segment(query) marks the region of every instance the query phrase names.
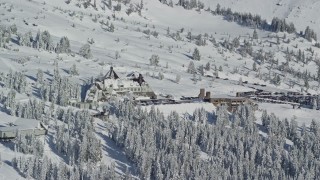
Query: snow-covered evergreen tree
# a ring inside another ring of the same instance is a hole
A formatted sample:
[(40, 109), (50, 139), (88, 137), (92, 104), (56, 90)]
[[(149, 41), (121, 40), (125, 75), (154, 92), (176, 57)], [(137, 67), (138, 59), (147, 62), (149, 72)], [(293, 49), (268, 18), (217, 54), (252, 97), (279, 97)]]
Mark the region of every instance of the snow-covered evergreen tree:
[(90, 45), (88, 44), (86, 44), (82, 46), (79, 51), (79, 55), (87, 59), (92, 58), (92, 53), (91, 52)]
[(196, 69), (194, 64), (191, 60), (188, 66), (187, 72), (191, 74), (195, 74), (196, 73)]
[(64, 36), (65, 37), (62, 37), (57, 45), (55, 50), (57, 54), (58, 53), (69, 53), (71, 52), (69, 39), (68, 38)]
[(197, 48), (195, 48), (193, 53), (192, 56), (193, 60), (195, 60), (200, 61), (201, 57), (200, 52)]
[(159, 59), (160, 59), (158, 55), (154, 54), (150, 57), (149, 62), (150, 60), (150, 65), (154, 66), (158, 66), (159, 64)]
[(69, 74), (73, 76), (75, 76), (79, 75), (79, 74), (76, 64), (73, 64), (69, 71)]

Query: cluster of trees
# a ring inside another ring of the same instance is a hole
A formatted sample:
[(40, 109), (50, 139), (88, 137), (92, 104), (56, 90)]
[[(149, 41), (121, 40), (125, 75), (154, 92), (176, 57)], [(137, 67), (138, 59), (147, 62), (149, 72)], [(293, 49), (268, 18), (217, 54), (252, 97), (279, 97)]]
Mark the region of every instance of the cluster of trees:
[(253, 56), (253, 50), (252, 43), (248, 41), (244, 40), (244, 41), (243, 45), (239, 48), (239, 53), (244, 57), (246, 57), (248, 55)]
[(27, 85), (26, 76), (21, 72), (14, 72), (10, 69), (8, 74), (4, 78), (4, 83), (5, 87), (16, 90), (17, 91), (20, 93), (25, 93), (26, 91)]
[(95, 163), (100, 162), (102, 155), (102, 149), (100, 141), (96, 138), (94, 129), (93, 124), (93, 119), (89, 112), (90, 111), (78, 111), (74, 113), (72, 109), (65, 110), (59, 107), (55, 115), (57, 119), (64, 122), (63, 125), (57, 125), (58, 123), (56, 121), (54, 140), (54, 144), (58, 152), (65, 155), (67, 163), (71, 165), (90, 162)]
[[(232, 12), (231, 8), (224, 9), (226, 8), (220, 8), (222, 7), (218, 4), (215, 11), (210, 11), (214, 14), (222, 15), (224, 16), (230, 21), (236, 22), (242, 25), (256, 28), (268, 31), (277, 32), (286, 32), (290, 34), (296, 32), (296, 30), (295, 26), (292, 22), (288, 23), (287, 23), (285, 19), (282, 19), (275, 17), (272, 19), (271, 24), (268, 24), (267, 20), (263, 19), (262, 19), (260, 15), (253, 15), (250, 13), (246, 13)], [(315, 32), (307, 26), (305, 32), (302, 37), (303, 37), (310, 41), (313, 39), (317, 42), (317, 36)]]
[(92, 58), (92, 54), (91, 49), (89, 44), (86, 44), (82, 46), (79, 51), (79, 55), (87, 59)]
[(181, 6), (186, 9), (191, 9), (195, 8), (202, 9), (204, 8), (204, 3), (203, 3), (199, 0), (179, 0), (177, 4), (177, 5)]
[(45, 104), (43, 101), (39, 101), (36, 99), (29, 99), (29, 101), (25, 103), (19, 103), (21, 102), (15, 103), (17, 104), (12, 106), (14, 107), (10, 107), (11, 112), (14, 112), (10, 115), (13, 115), (19, 117), (30, 119), (36, 119), (40, 120), (42, 116), (45, 111)]
[(3, 48), (8, 47), (5, 45), (11, 41), (11, 38), (12, 34), (16, 34), (17, 32), (17, 28), (15, 24), (8, 27), (3, 25), (0, 25), (0, 47), (5, 47)]
[(76, 64), (74, 64), (70, 67), (69, 72), (69, 73), (71, 76), (75, 76), (79, 75), (79, 74)]
[(195, 41), (195, 44), (199, 46), (203, 46), (207, 45), (206, 41), (209, 37), (209, 35), (207, 33), (203, 35), (201, 34), (200, 34), (196, 36), (192, 35), (192, 33), (190, 32), (188, 32), (186, 37), (189, 41), (190, 42)]
[[(198, 109), (190, 116), (186, 116), (182, 120), (179, 114), (173, 111), (167, 118), (158, 110), (153, 107), (148, 111), (133, 106), (130, 102), (117, 104), (115, 114), (119, 120), (114, 122), (112, 137), (119, 147), (123, 147), (126, 154), (138, 167), (141, 179), (213, 179), (217, 178), (234, 179), (320, 179), (320, 152), (319, 135), (320, 131), (319, 124), (313, 121), (309, 131), (303, 125), (301, 133), (297, 130), (298, 126), (294, 118), (290, 123), (286, 120), (281, 121), (273, 115), (268, 115), (265, 111), (262, 118), (263, 124), (267, 132), (266, 137), (260, 135), (255, 120), (254, 112), (250, 106), (240, 106), (236, 112), (230, 115), (225, 107), (219, 107), (216, 113), (209, 113), (202, 109)], [(294, 145), (286, 145), (286, 139), (290, 139)]]
[[(113, 24), (114, 23), (110, 23), (109, 25), (109, 21), (105, 22), (106, 21), (103, 20), (99, 21), (103, 30), (105, 30), (107, 32), (114, 32), (115, 28)], [(109, 16), (108, 19), (110, 19)], [(92, 44), (91, 42), (90, 44)]]
[[(273, 114), (269, 115), (265, 110), (261, 119), (263, 128), (259, 129), (267, 133), (266, 137), (260, 136), (253, 110), (250, 106), (241, 106), (231, 115), (224, 106), (217, 108), (216, 113), (207, 112), (203, 108), (195, 110), (193, 114), (182, 117), (174, 111), (167, 117), (153, 107), (149, 112), (129, 102), (114, 102), (110, 108), (110, 112), (117, 117), (117, 121), (113, 121), (113, 127), (110, 133), (112, 138), (118, 146), (123, 148), (128, 158), (137, 165), (140, 178), (147, 179), (213, 179), (219, 177), (227, 178), (260, 179), (318, 179), (320, 175), (320, 125), (313, 120), (309, 130), (303, 125), (301, 132), (297, 131), (298, 127), (297, 123), (294, 119), (281, 121)], [(62, 122), (53, 126), (55, 134), (53, 144), (57, 151), (66, 157), (66, 162), (69, 166), (62, 162), (58, 166), (50, 161), (47, 157), (40, 155), (44, 151), (33, 137), (20, 137), (17, 141), (16, 149), (21, 152), (35, 154), (30, 158), (20, 157), (14, 158), (12, 164), (26, 177), (49, 179), (50, 178), (56, 179), (63, 178), (73, 179), (79, 177), (86, 179), (103, 178), (115, 178), (114, 166), (110, 168), (102, 164), (94, 167), (101, 159), (101, 144), (95, 137), (92, 118), (87, 110), (75, 112), (71, 109), (58, 108), (55, 117)], [(286, 144), (286, 139), (292, 140), (293, 145)], [(40, 107), (31, 107), (35, 109)]]
[(313, 38), (315, 41), (317, 41), (317, 34), (314, 32), (315, 31), (309, 28), (311, 27), (307, 26), (304, 33), (304, 38), (308, 40), (308, 41), (312, 41)]
[[(48, 30), (41, 32), (40, 29), (34, 37), (31, 31), (29, 31), (23, 34), (19, 33), (15, 24), (8, 27), (1, 25), (0, 28), (0, 47), (6, 47), (5, 44), (11, 41), (11, 37), (13, 33), (17, 35), (17, 43), (21, 46), (25, 46), (32, 47), (36, 49), (42, 49), (48, 51), (54, 51), (59, 54), (62, 53), (71, 53), (70, 43), (69, 38), (65, 36), (61, 38), (59, 42), (58, 41), (55, 47), (51, 36), (51, 35)], [(89, 45), (85, 45), (80, 49), (79, 54), (82, 56), (86, 58), (90, 58), (92, 57), (90, 47)], [(112, 32), (114, 31), (114, 27), (112, 23), (109, 28), (109, 31)]]
[(67, 54), (71, 52), (70, 46), (70, 42), (68, 38), (66, 37), (62, 37), (59, 42), (60, 43), (57, 43), (56, 47), (55, 52), (59, 54), (62, 53), (67, 53)]
[(293, 33), (297, 30), (296, 29), (293, 23), (289, 23), (288, 25), (284, 19), (274, 18), (273, 17), (271, 24), (268, 24), (267, 20), (263, 19), (262, 19), (260, 15), (253, 15), (250, 13), (245, 13), (233, 12), (230, 8), (224, 9), (226, 8), (220, 8), (222, 7), (218, 4), (215, 11), (210, 11), (214, 14), (216, 14), (224, 16), (230, 21), (236, 22), (244, 26), (247, 26), (256, 28), (269, 31), (276, 32), (284, 32)]
[(280, 19), (276, 17), (274, 19), (273, 17), (271, 24), (269, 28), (272, 32), (284, 32), (293, 33), (297, 30), (296, 29), (293, 23), (286, 23), (285, 19)]
[(16, 102), (15, 98), (16, 94), (16, 91), (12, 90), (10, 90), (7, 95), (8, 96), (5, 96), (2, 91), (1, 95), (0, 100), (3, 105), (4, 109), (5, 109), (10, 112), (9, 113), (13, 115), (14, 113), (15, 115), (15, 108)]
[(149, 62), (150, 60), (150, 65), (154, 66), (158, 66), (159, 65), (159, 61), (160, 57), (158, 55), (154, 54), (150, 57)]
[[(142, 32), (147, 35), (151, 35), (155, 37), (156, 38), (158, 38), (159, 33), (156, 31), (152, 31), (149, 29), (145, 29), (147, 30), (143, 30)], [(148, 38), (149, 38), (149, 37), (148, 36)]]
[(173, 7), (173, 1), (171, 0), (159, 0), (160, 2), (167, 5), (171, 7)]
[[(243, 44), (240, 43), (240, 39), (239, 37), (235, 37), (234, 39), (230, 41), (229, 39), (223, 39), (225, 40), (221, 43), (222, 47), (223, 47), (227, 49), (232, 52), (237, 52), (243, 57), (247, 57), (247, 55), (252, 56), (254, 55), (254, 51), (252, 46), (252, 42), (249, 41), (245, 39), (243, 42)], [(254, 35), (253, 39), (257, 38), (257, 35)]]
[[(15, 168), (26, 178), (43, 179), (83, 179), (87, 180), (100, 179), (115, 179), (120, 178), (115, 171), (115, 164), (113, 163), (109, 166), (107, 166), (101, 162), (102, 154), (102, 148), (100, 142), (96, 137), (93, 125), (93, 119), (89, 112), (90, 111), (81, 111), (73, 112), (73, 109), (68, 109), (58, 108), (54, 120), (53, 126), (50, 126), (50, 132), (54, 132), (54, 137), (51, 145), (56, 149), (59, 154), (57, 155), (62, 155), (64, 160), (57, 164), (52, 162), (50, 158), (44, 156), (43, 145), (40, 140), (32, 136), (21, 136), (19, 132), (15, 141), (15, 150), (27, 154), (32, 154), (32, 156), (27, 156), (23, 155), (18, 157), (13, 158), (12, 163)], [(123, 178), (131, 178), (130, 174), (126, 173)], [(57, 119), (64, 123), (57, 123)]]
[(227, 20), (234, 22), (236, 22), (244, 26), (254, 27), (257, 28), (267, 30), (269, 30), (269, 25), (266, 20), (263, 20), (260, 15), (253, 15), (250, 13), (244, 13), (234, 12), (229, 8), (225, 9), (227, 8), (222, 7), (218, 4), (215, 10), (216, 11), (211, 11), (212, 14), (217, 15), (221, 15), (225, 17), (226, 17)]
[(24, 153), (25, 154), (32, 154), (38, 156), (43, 157), (44, 151), (44, 146), (42, 142), (37, 138), (33, 135), (22, 135), (18, 130), (16, 137), (17, 137), (14, 141), (15, 147), (15, 151)]
[(68, 77), (63, 77), (60, 75), (57, 61), (55, 61), (54, 68), (54, 76), (52, 81), (50, 85), (48, 82), (46, 82), (42, 81), (41, 70), (40, 71), (39, 79), (40, 89), (39, 87), (40, 92), (40, 96), (43, 100), (52, 102), (52, 103), (64, 106), (68, 105), (71, 101), (72, 100), (80, 100), (81, 96), (81, 90), (80, 85), (74, 82)]
[(240, 47), (240, 42), (239, 38), (234, 38), (230, 43), (229, 39), (225, 39), (221, 44), (222, 46), (230, 51), (233, 51)]
[[(33, 156), (29, 157), (22, 156), (13, 158), (12, 163), (13, 167), (15, 167), (24, 177), (29, 179), (31, 178), (45, 180), (59, 180), (63, 179), (76, 180), (82, 179), (85, 180), (108, 179), (114, 179), (121, 178), (116, 175), (115, 166), (114, 164), (110, 167), (104, 164), (98, 165), (94, 163), (88, 163), (85, 167), (79, 166), (73, 166), (71, 167), (62, 162), (58, 164), (54, 162), (46, 156), (43, 157), (39, 156)], [(126, 178), (130, 178), (131, 176), (127, 174)]]
[(197, 74), (198, 73), (202, 76), (204, 76), (205, 72), (205, 70), (208, 71), (212, 70), (211, 69), (211, 67), (210, 62), (206, 63), (205, 65), (201, 65), (196, 68), (193, 61), (190, 61), (190, 62), (187, 69), (187, 73), (193, 74)]
[(23, 35), (19, 33), (17, 35), (17, 40), (19, 45), (21, 46), (25, 46), (32, 47), (36, 49), (42, 49), (48, 51), (54, 51), (57, 53), (69, 53), (71, 52), (70, 47), (70, 42), (68, 38), (66, 37), (62, 37), (55, 47), (51, 36), (51, 35), (48, 31), (44, 31), (42, 32), (39, 30), (34, 38), (31, 31), (27, 32), (24, 34)]
[[(221, 7), (219, 3), (214, 11), (209, 9), (212, 14), (217, 15), (221, 15), (225, 17), (228, 21), (236, 22), (240, 24), (240, 25), (252, 27), (268, 31), (277, 32), (287, 32), (291, 34), (292, 33), (296, 32), (296, 30), (295, 26), (292, 22), (288, 23), (287, 23), (285, 19), (281, 19), (276, 17), (273, 18), (271, 24), (268, 23), (266, 19), (262, 19), (260, 15), (254, 15), (250, 13), (244, 13), (234, 12), (229, 8), (227, 8)], [(204, 8), (203, 3), (199, 2), (201, 1), (192, 0), (190, 2), (187, 0), (178, 0), (180, 1), (176, 4), (183, 7), (186, 9), (190, 9), (198, 7), (199, 9), (203, 9)], [(317, 36), (315, 32), (308, 27), (307, 27), (303, 36), (305, 38), (310, 41), (311, 41), (311, 39), (317, 40)], [(256, 39), (256, 35), (252, 38)]]
[[(319, 82), (320, 77), (317, 72), (313, 74), (310, 71), (297, 69), (290, 65), (292, 61), (293, 62), (301, 64), (303, 66), (312, 62), (317, 62), (317, 58), (313, 52), (315, 52), (311, 48), (306, 51), (310, 51), (310, 53), (305, 53), (305, 51), (298, 49), (297, 51), (291, 50), (288, 47), (286, 51), (283, 51), (286, 62), (279, 63), (279, 60), (275, 58), (274, 52), (266, 52), (262, 49), (256, 51), (252, 51), (252, 46), (250, 42), (247, 47), (249, 54), (251, 51), (254, 62), (255, 61), (253, 69), (257, 69), (254, 71), (257, 71), (259, 78), (263, 78), (264, 80), (269, 81), (273, 84), (280, 85), (281, 81), (281, 76), (287, 76), (287, 74), (291, 74), (297, 83), (300, 79), (305, 83), (301, 85), (305, 87), (309, 85), (308, 81), (313, 80)], [(257, 67), (258, 64), (262, 66), (264, 64), (269, 64), (271, 68), (269, 68), (269, 73), (265, 74), (260, 74), (259, 70)], [(282, 73), (272, 73), (272, 69), (278, 70)], [(244, 46), (238, 49), (239, 52), (241, 48), (244, 49)], [(293, 83), (289, 83), (293, 85)]]
[(170, 29), (168, 26), (167, 33), (166, 35), (169, 37), (170, 37), (176, 41), (181, 41), (182, 39), (180, 35), (180, 33), (183, 33), (181, 31), (177, 31), (172, 33), (171, 34)]
[(4, 105), (4, 109), (6, 110), (13, 116), (30, 119), (36, 119), (40, 120), (42, 116), (42, 115), (45, 111), (45, 104), (43, 101), (39, 101), (35, 99), (29, 99), (29, 101), (25, 102), (16, 102), (15, 98), (16, 96), (16, 91), (11, 89), (6, 96), (2, 94), (0, 96), (0, 102)]

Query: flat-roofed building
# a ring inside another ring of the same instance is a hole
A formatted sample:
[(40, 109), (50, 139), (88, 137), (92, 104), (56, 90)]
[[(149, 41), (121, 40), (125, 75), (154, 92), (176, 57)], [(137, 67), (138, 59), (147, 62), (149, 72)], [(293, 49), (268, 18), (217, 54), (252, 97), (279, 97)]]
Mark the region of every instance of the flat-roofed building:
[(199, 96), (205, 94), (204, 99), (204, 101), (209, 102), (216, 106), (220, 106), (224, 105), (227, 106), (229, 111), (234, 111), (239, 107), (237, 106), (248, 104), (255, 106), (257, 106), (252, 100), (246, 97), (239, 97), (227, 95), (219, 94), (221, 95), (213, 95), (212, 97), (210, 92), (205, 92), (205, 90), (201, 88)]
[(19, 118), (13, 123), (9, 123), (0, 126), (0, 139), (12, 139), (16, 137), (18, 131), (21, 135), (36, 135), (34, 136), (44, 135), (47, 133), (47, 129), (40, 121), (33, 119), (29, 119)]

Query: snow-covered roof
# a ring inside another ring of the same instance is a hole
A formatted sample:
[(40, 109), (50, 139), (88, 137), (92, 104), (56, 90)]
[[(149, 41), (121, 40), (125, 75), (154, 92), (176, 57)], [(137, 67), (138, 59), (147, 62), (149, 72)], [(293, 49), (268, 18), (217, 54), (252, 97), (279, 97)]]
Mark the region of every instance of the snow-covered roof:
[(246, 98), (240, 97), (232, 96), (224, 94), (220, 94), (218, 95), (214, 95), (210, 98), (215, 99), (222, 99), (222, 98), (226, 99), (241, 100), (245, 99)]
[(139, 86), (139, 83), (131, 80), (115, 79), (105, 79), (104, 82), (106, 86), (108, 86), (112, 85), (113, 88), (116, 89), (120, 88), (120, 86), (127, 87), (135, 87)]
[(128, 76), (125, 76), (129, 79), (135, 79), (139, 78), (139, 75), (140, 73), (136, 71), (134, 71), (132, 72), (126, 75)]
[(34, 119), (30, 119), (18, 118), (15, 122), (11, 124), (6, 124), (9, 126), (1, 127), (0, 126), (0, 131), (5, 132), (3, 131), (7, 131), (24, 130), (30, 130), (39, 128), (40, 122), (40, 121)]

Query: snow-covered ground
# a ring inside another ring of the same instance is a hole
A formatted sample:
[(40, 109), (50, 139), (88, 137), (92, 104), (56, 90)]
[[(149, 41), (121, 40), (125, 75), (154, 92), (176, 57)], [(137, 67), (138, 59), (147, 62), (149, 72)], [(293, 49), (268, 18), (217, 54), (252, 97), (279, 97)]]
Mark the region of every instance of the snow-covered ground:
[[(204, 108), (207, 113), (211, 113), (215, 111), (216, 109), (214, 105), (210, 103), (200, 103), (197, 102), (193, 103), (177, 104), (159, 105), (154, 105), (154, 109), (158, 109), (166, 116), (171, 115), (169, 114), (173, 111), (175, 111), (178, 113), (182, 116), (186, 114), (191, 115), (192, 115), (195, 110), (200, 108)], [(147, 106), (146, 109), (149, 111), (151, 108), (151, 106)]]
[[(291, 119), (295, 119), (299, 124), (300, 125), (304, 124), (308, 127), (310, 125), (312, 120), (314, 120), (319, 121), (318, 117), (320, 117), (320, 111), (318, 110), (304, 108), (298, 109), (293, 109), (292, 105), (286, 104), (281, 104), (263, 103), (259, 103), (259, 109), (263, 110), (267, 110), (268, 113), (274, 113), (280, 120), (284, 120), (286, 118), (290, 121)], [(257, 120), (258, 118), (259, 120), (262, 114), (262, 111), (256, 111)]]
[[(217, 47), (207, 40), (207, 46), (198, 46), (186, 38), (188, 31), (194, 36), (207, 34), (214, 37), (219, 45), (225, 39), (231, 40), (239, 36), (241, 43), (253, 33), (253, 28), (241, 26), (234, 22), (228, 22), (221, 16), (215, 16), (205, 11), (186, 10), (181, 7), (174, 6), (173, 8), (162, 4), (157, 0), (151, 0), (145, 1), (141, 16), (136, 12), (128, 16), (125, 11), (129, 6), (122, 5), (122, 11), (102, 10), (103, 1), (97, 0), (97, 11), (92, 6), (86, 9), (77, 7), (74, 1), (67, 5), (64, 0), (30, 0), (1, 0), (0, 5), (0, 25), (7, 25), (17, 24), (18, 32), (23, 34), (29, 31), (35, 36), (38, 30), (42, 31), (49, 30), (55, 45), (63, 35), (69, 38), (73, 55), (60, 54), (18, 45), (13, 42), (8, 43), (11, 50), (0, 48), (0, 72), (7, 73), (11, 70), (25, 73), (29, 84), (35, 83), (37, 69), (43, 70), (48, 80), (52, 78), (54, 60), (58, 58), (60, 73), (65, 76), (70, 76), (67, 71), (75, 63), (79, 72), (79, 76), (71, 77), (78, 83), (107, 72), (112, 64), (117, 73), (123, 76), (133, 71), (141, 72), (156, 94), (172, 95), (175, 99), (184, 96), (198, 96), (200, 87), (210, 91), (212, 96), (221, 94), (234, 95), (238, 92), (251, 91), (254, 83), (266, 84), (269, 89), (300, 91), (303, 84), (303, 80), (296, 80), (296, 85), (290, 90), (288, 83), (294, 77), (283, 73), (281, 86), (275, 86), (268, 80), (258, 77), (258, 72), (262, 74), (282, 73), (266, 64), (258, 66), (257, 73), (252, 70), (254, 60), (251, 56), (243, 57), (237, 52), (230, 52), (221, 46)], [(320, 20), (317, 15), (320, 7), (319, 1), (313, 0), (302, 1), (294, 0), (232, 0), (228, 1), (218, 0), (203, 0), (206, 6), (214, 10), (218, 2), (223, 7), (230, 7), (233, 11), (257, 13), (269, 21), (274, 17), (284, 18), (289, 22), (294, 22), (298, 31), (304, 30), (307, 25), (320, 34)], [(288, 48), (296, 52), (300, 48), (308, 55), (312, 54), (306, 49), (312, 47), (316, 57), (320, 52), (319, 48), (314, 48), (314, 43), (295, 36), (286, 34), (287, 39), (291, 39), (291, 43), (283, 43), (276, 45), (275, 33), (258, 30), (259, 39), (255, 40), (253, 50), (262, 49), (266, 52), (274, 52), (279, 64), (286, 62), (284, 51)], [(117, 163), (117, 172), (122, 173), (132, 165), (122, 152), (108, 136), (104, 123), (99, 120), (95, 121), (97, 136), (103, 144), (103, 161), (109, 164), (113, 161)], [(320, 111), (309, 109), (293, 109), (290, 105), (259, 103), (259, 109), (274, 113), (281, 119), (294, 117), (299, 123), (309, 125), (312, 119), (319, 117)], [(6, 143), (0, 143), (0, 153), (3, 163), (0, 167), (0, 179), (17, 179), (22, 178), (9, 164), (15, 154)], [(167, 115), (174, 110), (182, 114), (187, 113), (191, 114), (197, 108), (203, 107), (208, 113), (217, 110), (212, 104), (204, 103), (192, 103), (177, 105), (155, 105)], [(204, 76), (193, 81), (193, 75), (187, 72), (189, 62), (194, 62), (196, 68), (209, 62), (212, 68), (204, 73), (211, 76), (217, 72), (220, 79)], [(312, 74), (316, 74), (317, 68), (315, 62), (304, 64), (293, 61), (289, 63), (291, 68), (302, 72), (306, 70)], [(95, 41), (91, 46), (93, 58), (85, 59), (77, 54), (80, 48), (91, 38)], [(149, 59), (154, 53), (160, 56), (159, 66), (150, 66)], [(115, 32), (107, 32), (99, 22), (102, 21), (114, 24)], [(4, 112), (0, 112), (0, 125), (14, 120)], [(195, 61), (191, 59), (194, 48), (199, 48), (201, 55), (201, 61)], [(317, 82), (311, 81), (309, 92), (317, 95), (319, 91)], [(180, 31), (181, 40), (177, 40), (167, 35), (168, 27), (171, 34)], [(47, 155), (54, 159), (60, 160), (46, 143)], [(16, 97), (17, 101), (25, 101), (30, 97), (18, 93)], [(141, 31), (147, 30), (159, 32), (158, 37), (146, 34)], [(249, 85), (239, 85), (239, 77), (244, 81), (248, 81)], [(0, 92), (6, 95), (10, 90), (1, 87)], [(159, 71), (165, 75), (163, 80), (157, 78)], [(256, 111), (256, 117), (260, 119), (262, 111)], [(138, 4), (141, 0), (132, 0), (132, 4)], [(182, 78), (176, 83), (177, 74)], [(17, 63), (17, 60), (25, 60), (25, 63)], [(215, 70), (214, 66), (218, 69), (221, 65), (222, 71)], [(283, 37), (284, 33), (278, 33), (279, 37)], [(96, 16), (97, 22), (92, 21)], [(14, 34), (12, 39), (17, 39)], [(117, 53), (121, 56), (115, 57)]]

